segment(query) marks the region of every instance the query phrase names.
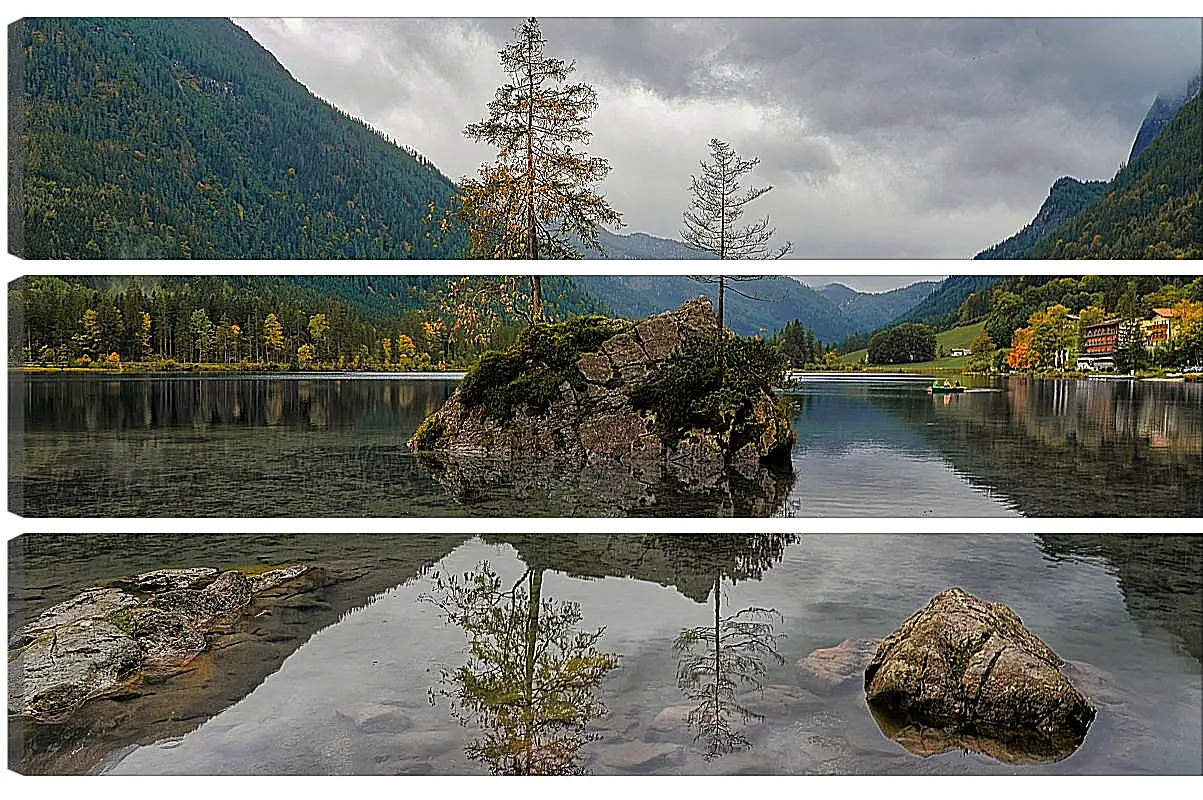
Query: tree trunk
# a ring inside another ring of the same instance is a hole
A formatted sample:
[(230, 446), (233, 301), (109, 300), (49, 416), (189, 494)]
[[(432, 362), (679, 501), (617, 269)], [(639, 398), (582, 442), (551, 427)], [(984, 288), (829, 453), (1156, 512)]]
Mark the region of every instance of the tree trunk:
[(531, 297), (531, 323), (543, 321), (543, 304), (542, 295), (541, 276), (537, 275), (531, 277), (531, 284), (532, 288)]
[(527, 151), (527, 213), (528, 235), (528, 258), (535, 260), (539, 259), (536, 226), (536, 217), (534, 196), (535, 178), (534, 174), (533, 139), (534, 135), (533, 126), (534, 105), (535, 97), (533, 68), (531, 62), (533, 55), (533, 43), (528, 35), (527, 42), (527, 72), (528, 82), (526, 147)]
[(534, 695), (535, 660), (538, 638), (539, 616), (541, 600), (541, 587), (542, 569), (532, 570), (528, 607), (526, 654), (525, 665), (526, 669), (525, 682), (525, 690), (528, 707), (527, 730), (525, 734), (526, 755), (525, 773), (529, 775), (533, 762), (534, 738), (534, 706), (536, 702)]

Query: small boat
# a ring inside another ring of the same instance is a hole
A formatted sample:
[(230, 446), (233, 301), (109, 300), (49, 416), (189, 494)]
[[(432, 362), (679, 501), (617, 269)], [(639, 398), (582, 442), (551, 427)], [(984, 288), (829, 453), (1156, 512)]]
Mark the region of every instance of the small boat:
[(933, 394), (948, 394), (963, 393), (967, 387), (960, 385), (953, 386), (933, 385), (928, 388), (928, 393)]

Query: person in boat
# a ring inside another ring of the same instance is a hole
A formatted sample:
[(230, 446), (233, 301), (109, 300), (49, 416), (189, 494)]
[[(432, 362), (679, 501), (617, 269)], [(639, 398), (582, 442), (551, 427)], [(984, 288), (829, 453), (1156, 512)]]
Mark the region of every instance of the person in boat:
[(953, 387), (951, 383), (948, 379), (945, 379), (943, 383), (943, 388), (948, 389), (954, 388)]
[(962, 388), (962, 385), (958, 378), (954, 385), (954, 388)]

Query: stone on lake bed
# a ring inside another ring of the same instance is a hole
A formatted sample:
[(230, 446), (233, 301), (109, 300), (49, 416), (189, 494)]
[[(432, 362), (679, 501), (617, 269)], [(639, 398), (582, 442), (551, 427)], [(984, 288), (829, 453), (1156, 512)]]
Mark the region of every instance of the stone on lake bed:
[(654, 717), (648, 725), (649, 730), (664, 732), (670, 732), (688, 729), (688, 717), (694, 707), (687, 705), (677, 705), (665, 708)]
[(597, 758), (600, 763), (611, 769), (625, 771), (644, 770), (683, 764), (685, 760), (685, 750), (681, 745), (662, 743), (633, 741), (605, 745), (597, 748)]
[(796, 712), (814, 710), (823, 704), (813, 693), (799, 687), (786, 685), (767, 685), (762, 688), (746, 692), (738, 696), (738, 702), (752, 713), (762, 717), (771, 718), (787, 717)]
[[(970, 747), (1002, 760), (1017, 761), (1058, 760), (1078, 747), (1095, 716), (1095, 710), (1062, 673), (1063, 660), (1023, 624), (1011, 609), (1000, 603), (987, 603), (956, 587), (939, 594), (882, 641), (865, 672), (866, 699), (885, 732), (907, 747), (907, 740), (925, 742), (923, 748), (944, 746), (926, 731), (941, 731), (950, 745)], [(979, 739), (997, 741), (1001, 747), (984, 749)], [(918, 729), (924, 732), (914, 737), (908, 732)]]
[(815, 692), (825, 693), (844, 688), (858, 687), (862, 684), (864, 671), (873, 658), (880, 641), (875, 639), (846, 639), (836, 646), (816, 649), (796, 663), (796, 674), (798, 683), (805, 688)]
[(395, 706), (379, 703), (362, 703), (346, 709), (339, 709), (335, 712), (339, 717), (351, 721), (359, 732), (367, 734), (380, 733), (400, 733), (412, 728), (412, 719), (400, 709)]
[(395, 751), (405, 757), (421, 757), (440, 756), (450, 752), (462, 750), (462, 738), (458, 738), (456, 734), (449, 730), (410, 729), (392, 739)]

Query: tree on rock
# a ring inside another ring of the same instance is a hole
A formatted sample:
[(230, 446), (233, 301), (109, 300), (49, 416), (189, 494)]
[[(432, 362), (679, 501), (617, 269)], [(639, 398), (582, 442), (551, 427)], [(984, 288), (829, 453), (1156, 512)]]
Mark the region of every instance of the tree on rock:
[[(769, 242), (775, 232), (766, 216), (750, 225), (739, 226), (745, 206), (771, 190), (772, 186), (754, 187), (744, 190), (741, 179), (759, 163), (759, 159), (743, 160), (731, 145), (717, 138), (712, 138), (709, 143), (711, 160), (700, 162), (701, 175), (690, 175), (691, 204), (683, 213), (682, 237), (686, 244), (722, 259), (780, 259), (793, 248), (788, 240), (781, 248), (770, 249)], [(724, 296), (728, 282), (755, 279), (749, 276), (737, 277), (719, 275), (700, 279), (718, 285), (717, 316), (721, 328), (724, 316)]]
[[(600, 251), (597, 227), (603, 224), (620, 224), (621, 217), (594, 188), (611, 170), (606, 159), (589, 156), (577, 148), (592, 137), (585, 124), (597, 106), (596, 92), (585, 83), (566, 84), (576, 64), (543, 55), (546, 43), (537, 20), (531, 17), (515, 30), (516, 38), (499, 52), (501, 65), (509, 80), (498, 88), (487, 119), (465, 127), (466, 137), (493, 146), (499, 151), (493, 163), (480, 166), (477, 177), (462, 179), (458, 217), (469, 233), (469, 257), (499, 259), (579, 258), (575, 240)], [(531, 294), (537, 317), (541, 304), (540, 277), (531, 276)]]

